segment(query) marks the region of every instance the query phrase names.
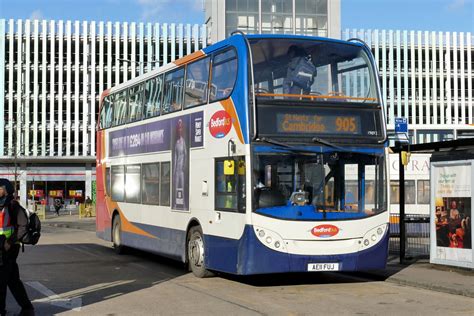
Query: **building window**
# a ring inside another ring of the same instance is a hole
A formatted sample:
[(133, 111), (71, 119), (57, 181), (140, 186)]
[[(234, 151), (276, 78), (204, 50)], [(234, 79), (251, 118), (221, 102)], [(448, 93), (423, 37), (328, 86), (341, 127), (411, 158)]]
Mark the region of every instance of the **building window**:
[(213, 60), (211, 76), (212, 76), (210, 90), (210, 101), (215, 101), (229, 97), (232, 91), (236, 81), (237, 77), (237, 58), (235, 50), (231, 49), (224, 52), (216, 54)]
[[(405, 204), (416, 204), (416, 200), (415, 181), (413, 180), (405, 180)], [(391, 181), (390, 184), (390, 192), (391, 204), (399, 204), (400, 202), (399, 196), (400, 194), (399, 182), (397, 181)]]
[(203, 104), (207, 102), (208, 92), (209, 70), (210, 58), (204, 58), (187, 66), (186, 77), (185, 100), (185, 108), (187, 108), (198, 105)]
[(160, 163), (153, 163), (151, 164), (146, 164), (142, 165), (142, 203), (147, 204), (158, 205), (160, 200), (159, 201), (160, 191)]
[(417, 203), (420, 204), (430, 204), (430, 180), (418, 180), (417, 185)]
[(141, 203), (140, 186), (141, 169), (140, 165), (126, 165), (125, 186), (126, 190), (125, 191), (125, 196), (126, 202), (133, 203)]
[(292, 1), (280, 0), (261, 0), (262, 10), (262, 33), (280, 33), (293, 34), (293, 12)]
[(183, 94), (184, 72), (184, 67), (179, 69), (165, 74), (164, 87), (164, 93), (162, 113), (164, 114), (173, 112), (181, 110), (183, 101)]
[(161, 75), (151, 79), (146, 82), (145, 87), (145, 114), (144, 112), (146, 118), (157, 116), (160, 114), (162, 96), (163, 76)]
[(240, 30), (246, 33), (258, 33), (259, 23), (258, 0), (226, 0), (226, 32), (229, 37), (231, 33), (236, 30)]

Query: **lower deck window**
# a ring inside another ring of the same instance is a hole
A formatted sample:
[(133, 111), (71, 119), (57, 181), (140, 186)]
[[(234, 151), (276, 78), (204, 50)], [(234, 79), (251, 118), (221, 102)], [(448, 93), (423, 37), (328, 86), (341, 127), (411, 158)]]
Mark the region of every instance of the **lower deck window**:
[(224, 158), (216, 159), (215, 164), (215, 181), (216, 185), (215, 192), (215, 209), (219, 210), (239, 212), (245, 212), (245, 197), (246, 199), (245, 190), (245, 157), (234, 157), (232, 158)]

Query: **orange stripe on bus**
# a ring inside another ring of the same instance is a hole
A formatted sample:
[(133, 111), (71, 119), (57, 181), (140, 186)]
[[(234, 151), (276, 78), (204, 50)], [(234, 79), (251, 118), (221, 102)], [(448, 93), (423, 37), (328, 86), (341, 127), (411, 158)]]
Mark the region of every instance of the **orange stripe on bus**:
[(156, 236), (154, 236), (143, 230), (132, 224), (125, 216), (121, 210), (117, 202), (112, 201), (110, 197), (106, 197), (106, 203), (109, 213), (110, 214), (113, 210), (117, 210), (118, 211), (120, 216), (121, 224), (122, 231), (127, 232), (133, 233), (138, 235), (145, 236), (151, 238), (156, 238)]
[(205, 55), (201, 50), (200, 50), (174, 61), (174, 63), (178, 66), (180, 66), (189, 62), (194, 59), (201, 57)]
[(233, 127), (235, 128), (237, 135), (239, 139), (242, 144), (244, 143), (243, 136), (243, 135), (238, 117), (235, 108), (234, 104), (231, 98), (230, 98), (220, 101), (220, 103), (227, 113), (231, 116), (233, 123)]

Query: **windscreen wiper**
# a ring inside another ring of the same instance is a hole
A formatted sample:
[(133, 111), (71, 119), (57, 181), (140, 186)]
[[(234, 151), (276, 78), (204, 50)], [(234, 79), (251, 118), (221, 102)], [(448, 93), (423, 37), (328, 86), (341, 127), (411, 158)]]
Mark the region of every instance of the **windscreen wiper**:
[(347, 151), (346, 149), (334, 144), (331, 142), (327, 140), (317, 137), (313, 137), (312, 140), (313, 143), (318, 143), (332, 148), (337, 149), (341, 151)]

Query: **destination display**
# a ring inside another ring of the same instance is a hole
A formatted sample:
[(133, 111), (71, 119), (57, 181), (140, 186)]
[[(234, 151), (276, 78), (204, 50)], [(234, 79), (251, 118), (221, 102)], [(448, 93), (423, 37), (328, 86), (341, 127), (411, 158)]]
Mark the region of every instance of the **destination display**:
[(278, 113), (276, 118), (277, 130), (281, 133), (328, 133), (335, 134), (339, 133), (356, 135), (360, 134), (360, 117), (356, 116), (327, 116), (315, 115), (293, 114), (286, 114)]
[(377, 109), (359, 109), (345, 108), (299, 107), (267, 105), (258, 107), (258, 134), (262, 136), (283, 137), (311, 137), (319, 135), (327, 135), (345, 137), (367, 138), (378, 139), (383, 136), (381, 111)]

